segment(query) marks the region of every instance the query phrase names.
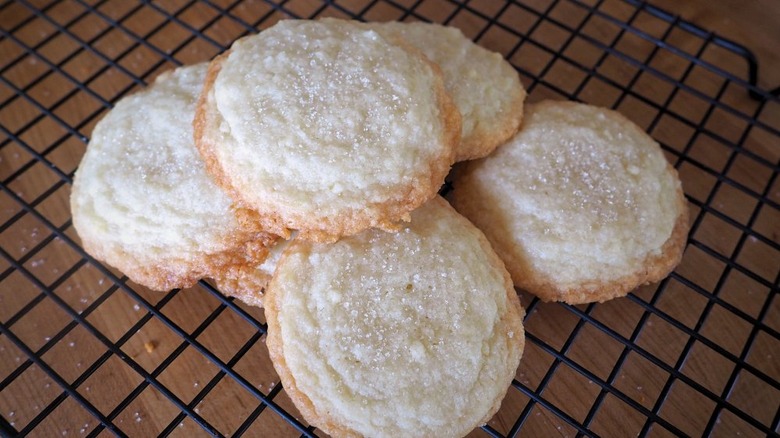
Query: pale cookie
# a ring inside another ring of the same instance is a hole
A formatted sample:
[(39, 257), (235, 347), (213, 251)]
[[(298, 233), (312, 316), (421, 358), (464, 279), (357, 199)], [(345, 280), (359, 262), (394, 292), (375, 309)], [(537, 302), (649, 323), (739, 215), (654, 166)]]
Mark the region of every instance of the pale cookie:
[(71, 197), (71, 207), (74, 226), (86, 251), (96, 258), (118, 268), (132, 280), (155, 290), (189, 287), (202, 277), (217, 276), (230, 266), (259, 263), (267, 253), (266, 245), (274, 239), (249, 223), (241, 223), (236, 216), (231, 200), (208, 176), (192, 140), (192, 123), (195, 106), (207, 69), (206, 63), (164, 73), (148, 88), (124, 98), (97, 124), (75, 177)]
[(440, 66), (445, 80), (445, 86), (462, 116), (462, 138), (456, 152), (456, 161), (470, 160), (486, 156), (516, 133), (520, 125), (523, 114), (523, 104), (526, 94), (515, 69), (499, 54), (481, 47), (470, 40), (459, 29), (431, 23), (415, 22), (410, 23), (389, 22), (368, 24), (385, 35), (400, 37), (423, 52), (429, 59)]
[(248, 264), (236, 265), (222, 272), (214, 278), (217, 287), (223, 294), (237, 298), (250, 305), (263, 307), (264, 292), (273, 275), (277, 263), (289, 243), (289, 240), (279, 239), (269, 247), (267, 258), (258, 264)]
[(505, 268), (480, 231), (456, 212), (439, 196), (413, 212), (411, 221), (395, 234), (373, 229), (328, 245), (295, 239), (280, 259), (266, 296), (267, 344), (273, 362), (287, 393), (307, 421), (334, 436), (408, 437), (422, 436), (463, 436), (495, 414), (516, 372), (524, 346), (523, 311)]
[(290, 230), (300, 230), (300, 237), (309, 240), (331, 240), (372, 227), (396, 229), (400, 220), (407, 220), (411, 211), (436, 194), (451, 166), (460, 135), (460, 115), (446, 93), (439, 69), (417, 50), (392, 43), (377, 33), (349, 21), (333, 20), (321, 21), (285, 20), (256, 35), (237, 40), (228, 53), (214, 60), (196, 113), (195, 140), (211, 174), (241, 205), (259, 213), (264, 230), (288, 237)]
[(601, 301), (624, 295), (640, 285), (661, 280), (679, 263), (685, 246), (688, 227), (688, 210), (676, 171), (666, 160), (658, 144), (636, 125), (615, 111), (571, 102), (546, 102), (526, 106), (524, 126), (516, 136), (486, 159), (468, 163), (456, 173), (452, 195), (453, 205), (483, 231), (506, 264), (515, 284), (547, 301), (562, 301), (573, 304)]

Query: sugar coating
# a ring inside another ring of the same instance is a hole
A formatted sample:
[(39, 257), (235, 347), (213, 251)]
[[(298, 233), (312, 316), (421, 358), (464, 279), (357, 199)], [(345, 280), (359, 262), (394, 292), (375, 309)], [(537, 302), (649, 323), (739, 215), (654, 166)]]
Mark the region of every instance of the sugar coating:
[(452, 162), (460, 131), (460, 117), (446, 94), (439, 70), (420, 54), (391, 43), (377, 33), (342, 20), (312, 21), (285, 20), (259, 34), (236, 41), (227, 56), (219, 62), (219, 69), (203, 109), (206, 128), (196, 138), (208, 164), (214, 163), (218, 177), (244, 205), (268, 219), (263, 225), (268, 230), (285, 236), (292, 229), (300, 229), (302, 238), (329, 239), (373, 226), (391, 228), (400, 219), (408, 219), (409, 212), (436, 194)]
[(163, 74), (148, 88), (124, 98), (97, 124), (75, 177), (71, 200), (74, 225), (87, 251), (94, 256), (120, 269), (133, 280), (154, 289), (163, 290), (191, 285), (200, 278), (217, 274), (226, 264), (247, 262), (256, 263), (263, 258), (269, 236), (241, 225), (235, 216), (231, 200), (206, 174), (205, 167), (194, 146), (192, 124), (195, 106), (207, 69), (207, 64), (199, 64)]
[(414, 22), (410, 23), (396, 22), (368, 24), (381, 33), (402, 38), (420, 50), (432, 61), (441, 67), (446, 87), (462, 116), (462, 137), (456, 153), (456, 161), (469, 160), (486, 156), (516, 133), (521, 123), (526, 93), (514, 68), (499, 54), (483, 48), (468, 39), (459, 29), (432, 23)]
[(438, 196), (411, 214), (413, 219), (395, 234), (372, 229), (329, 245), (294, 240), (280, 261), (266, 297), (269, 351), (286, 390), (306, 419), (326, 432), (340, 436), (462, 436), (494, 415), (515, 373), (524, 346), (523, 311), (507, 273), (481, 233)]
[(614, 111), (571, 102), (546, 102), (527, 106), (524, 126), (515, 137), (487, 158), (467, 165), (458, 171), (454, 182), (453, 205), (483, 230), (506, 264), (516, 285), (545, 299), (575, 303), (603, 300), (624, 294), (642, 283), (660, 280), (678, 263), (685, 243), (687, 213), (677, 173), (666, 161), (658, 144), (637, 126)]

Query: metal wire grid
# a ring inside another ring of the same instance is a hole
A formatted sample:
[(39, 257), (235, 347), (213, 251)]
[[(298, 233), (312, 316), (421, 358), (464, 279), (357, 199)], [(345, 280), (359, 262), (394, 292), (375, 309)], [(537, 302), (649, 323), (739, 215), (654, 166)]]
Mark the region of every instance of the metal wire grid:
[(775, 355), (780, 351), (780, 304), (778, 293), (778, 157), (780, 106), (772, 93), (756, 87), (757, 64), (747, 50), (645, 4), (619, 1), (540, 0), (525, 2), (385, 1), (281, 2), (177, 1), (144, 2), (22, 0), (0, 4), (0, 129), (4, 137), (0, 143), (0, 256), (0, 432), (4, 435), (68, 433), (92, 436), (206, 433), (214, 435), (279, 434), (314, 436), (319, 432), (300, 420), (270, 367), (262, 340), (266, 327), (260, 311), (227, 299), (205, 281), (192, 291), (150, 292), (84, 254), (72, 229), (66, 201), (72, 176), (94, 123), (113, 102), (170, 66), (209, 59), (239, 36), (269, 26), (282, 17), (345, 16), (360, 19), (416, 19), (454, 24), (485, 46), (501, 52), (518, 69), (533, 101), (546, 97), (575, 99), (616, 108), (644, 127), (662, 143), (669, 159), (679, 170), (694, 214), (689, 246), (680, 269), (659, 284), (641, 288), (625, 299), (598, 305), (576, 306), (542, 304), (521, 294), (527, 310), (527, 353), (498, 415), (474, 435), (710, 435), (777, 435), (780, 418), (780, 369)]

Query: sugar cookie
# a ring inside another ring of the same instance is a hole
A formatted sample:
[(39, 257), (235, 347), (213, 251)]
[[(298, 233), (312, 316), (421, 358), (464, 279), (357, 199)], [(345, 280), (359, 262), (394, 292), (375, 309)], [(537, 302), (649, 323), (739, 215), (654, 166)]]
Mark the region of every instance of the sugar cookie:
[(229, 52), (213, 61), (196, 114), (195, 140), (211, 174), (241, 205), (257, 212), (264, 230), (287, 237), (291, 230), (300, 230), (299, 238), (328, 241), (372, 227), (393, 229), (417, 207), (436, 194), (450, 168), (460, 136), (460, 115), (446, 92), (439, 68), (417, 51), (389, 41), (376, 32), (344, 20), (311, 21), (286, 19), (261, 33), (235, 41)]
[(573, 304), (600, 301), (624, 295), (638, 286), (663, 279), (679, 262), (685, 246), (688, 226), (688, 211), (677, 173), (667, 162), (658, 144), (636, 125), (615, 111), (572, 102), (546, 102), (526, 106), (524, 125), (516, 136), (486, 159), (468, 163), (456, 172), (452, 197), (453, 205), (483, 231), (506, 264), (515, 284), (547, 301), (562, 301)]
[(295, 239), (282, 256), (266, 294), (267, 346), (287, 393), (307, 421), (334, 436), (462, 436), (489, 420), (498, 408), (516, 372), (524, 344), (523, 311), (506, 270), (480, 231), (456, 212), (439, 196), (413, 212), (411, 221), (395, 234), (371, 229), (329, 245)]
[(456, 161), (470, 160), (486, 156), (516, 133), (521, 123), (526, 94), (515, 69), (499, 54), (479, 46), (465, 36), (459, 29), (432, 23), (414, 22), (369, 23), (381, 33), (402, 38), (420, 50), (432, 61), (440, 66), (445, 80), (445, 86), (462, 116), (462, 137), (456, 153)]
[(155, 290), (166, 290), (191, 286), (200, 278), (217, 275), (227, 267), (247, 263), (256, 264), (266, 256), (266, 246), (275, 239), (251, 223), (237, 219), (231, 200), (208, 176), (192, 140), (192, 123), (195, 106), (207, 69), (207, 64), (199, 64), (163, 74), (148, 88), (121, 99), (96, 126), (75, 177), (71, 197), (73, 222), (85, 250), (96, 258), (118, 268), (132, 280)]
[(289, 240), (279, 239), (269, 247), (267, 257), (260, 264), (252, 264), (248, 263), (232, 266), (213, 277), (217, 287), (223, 294), (237, 298), (249, 305), (263, 307), (264, 292), (273, 275), (277, 262), (289, 243)]

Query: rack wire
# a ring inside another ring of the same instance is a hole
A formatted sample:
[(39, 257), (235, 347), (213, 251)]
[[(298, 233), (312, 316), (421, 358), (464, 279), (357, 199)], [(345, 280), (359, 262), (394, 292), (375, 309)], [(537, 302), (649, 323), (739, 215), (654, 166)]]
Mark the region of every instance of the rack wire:
[(455, 25), (483, 46), (502, 53), (516, 68), (533, 101), (545, 98), (574, 99), (617, 109), (654, 135), (679, 172), (693, 213), (689, 243), (681, 266), (665, 281), (640, 288), (624, 299), (583, 306), (544, 304), (523, 294), (528, 342), (522, 363), (498, 414), (473, 436), (777, 435), (780, 427), (780, 245), (778, 241), (780, 218), (780, 108), (777, 91), (757, 87), (758, 65), (747, 49), (643, 2), (615, 0), (452, 1), (448, 0), (262, 1), (205, 0), (125, 1), (99, 0), (20, 0), (0, 2), (0, 385), (0, 435), (106, 435), (133, 436), (203, 434), (218, 435), (318, 436), (322, 434), (301, 419), (274, 373), (264, 344), (265, 324), (262, 311), (227, 298), (206, 281), (189, 290), (152, 293), (84, 253), (72, 226), (68, 205), (70, 183), (95, 123), (117, 100), (173, 66), (210, 59), (240, 36), (267, 28), (281, 18), (335, 16), (367, 20), (425, 20)]

